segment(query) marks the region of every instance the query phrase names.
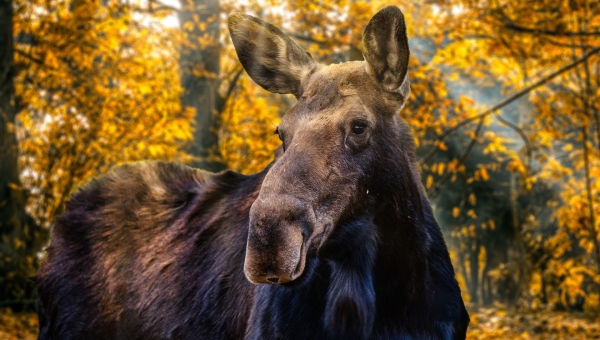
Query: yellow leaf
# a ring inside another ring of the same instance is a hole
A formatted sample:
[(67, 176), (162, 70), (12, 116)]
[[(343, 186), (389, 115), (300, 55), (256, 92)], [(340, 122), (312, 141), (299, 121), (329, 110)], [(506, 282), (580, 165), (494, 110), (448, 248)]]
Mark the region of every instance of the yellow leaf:
[(489, 175), (486, 168), (481, 168), (480, 171), (480, 175), (483, 180), (484, 181), (488, 181), (489, 179)]
[(454, 207), (452, 211), (453, 217), (458, 218), (460, 213), (460, 208), (458, 207)]
[(469, 196), (469, 200), (470, 204), (474, 206), (475, 204), (476, 206), (476, 197), (474, 193), (471, 193)]
[(9, 188), (11, 188), (13, 190), (18, 191), (23, 190), (22, 186), (19, 185), (15, 183), (9, 182), (8, 184)]
[(183, 24), (183, 28), (184, 30), (189, 32), (193, 31), (195, 26), (194, 22), (190, 21), (188, 21)]
[(444, 37), (444, 34), (442, 33), (440, 33), (436, 39), (435, 42), (436, 45), (440, 45), (440, 44), (442, 41)]

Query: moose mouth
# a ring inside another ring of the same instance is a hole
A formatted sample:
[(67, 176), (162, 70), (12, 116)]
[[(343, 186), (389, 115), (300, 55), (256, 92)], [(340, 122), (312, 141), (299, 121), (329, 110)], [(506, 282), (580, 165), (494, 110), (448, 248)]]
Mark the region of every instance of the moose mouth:
[[(287, 228), (287, 232), (274, 237), (276, 241), (266, 242), (260, 242), (261, 238), (251, 230), (248, 240), (244, 269), (246, 277), (253, 283), (282, 284), (292, 285), (301, 284), (303, 276), (312, 276), (307, 272), (312, 272), (313, 267), (310, 263), (313, 263), (311, 254), (318, 256), (324, 244), (328, 243), (334, 224), (331, 220), (324, 223), (311, 235), (306, 235), (306, 229), (292, 232)], [(278, 249), (277, 244), (287, 245)], [(272, 233), (271, 236), (278, 234)]]
[(291, 245), (282, 249), (271, 249), (278, 247), (274, 246), (261, 247), (264, 249), (253, 249), (252, 242), (249, 238), (244, 267), (244, 271), (247, 279), (253, 283), (280, 284), (288, 283), (297, 279), (303, 274), (306, 263), (306, 246), (304, 241), (304, 237), (300, 236), (301, 241), (300, 244), (295, 246)]

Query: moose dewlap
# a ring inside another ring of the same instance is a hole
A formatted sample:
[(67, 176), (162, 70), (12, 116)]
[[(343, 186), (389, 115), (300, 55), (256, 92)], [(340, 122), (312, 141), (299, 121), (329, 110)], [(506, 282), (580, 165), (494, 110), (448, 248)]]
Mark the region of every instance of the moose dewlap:
[(141, 163), (125, 165), (81, 188), (69, 201), (66, 212), (56, 220), (45, 262), (35, 279), (39, 295), (40, 339), (464, 339), (469, 321), (443, 238), (422, 187), (415, 162), (413, 140), (406, 125), (397, 116), (410, 92), (408, 69), (409, 51), (404, 18), (398, 7), (387, 7), (374, 16), (366, 28), (362, 44), (365, 61), (323, 66), (277, 28), (249, 15), (230, 14), (229, 27), (238, 58), (252, 79), (270, 92), (295, 94), (299, 102), (283, 117), (277, 131), (283, 144), (274, 161), (260, 173), (248, 177), (230, 171), (214, 174), (171, 163)]

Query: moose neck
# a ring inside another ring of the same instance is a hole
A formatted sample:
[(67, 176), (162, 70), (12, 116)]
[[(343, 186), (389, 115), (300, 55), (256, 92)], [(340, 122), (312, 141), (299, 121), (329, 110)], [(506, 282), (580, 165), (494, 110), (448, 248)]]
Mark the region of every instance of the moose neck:
[(431, 209), (420, 181), (414, 154), (414, 141), (405, 124), (398, 120), (400, 128), (398, 134), (385, 141), (386, 148), (382, 151), (381, 159), (385, 160), (377, 170), (377, 190), (380, 209), (374, 212), (374, 221), (378, 232), (377, 254), (372, 273), (376, 288), (377, 315), (385, 315), (391, 320), (400, 318), (404, 320), (417, 319), (424, 316), (415, 314), (413, 306), (416, 301), (422, 303), (427, 300), (426, 284), (428, 279), (427, 256), (431, 242), (428, 226)]

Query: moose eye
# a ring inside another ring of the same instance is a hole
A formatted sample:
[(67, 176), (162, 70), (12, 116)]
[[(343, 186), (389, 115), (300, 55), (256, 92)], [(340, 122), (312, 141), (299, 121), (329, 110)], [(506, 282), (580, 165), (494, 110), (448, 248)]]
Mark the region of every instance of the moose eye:
[(362, 123), (358, 122), (360, 123), (353, 123), (352, 126), (352, 133), (358, 135), (359, 135), (363, 134), (366, 130), (367, 127), (365, 123)]

